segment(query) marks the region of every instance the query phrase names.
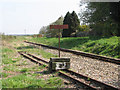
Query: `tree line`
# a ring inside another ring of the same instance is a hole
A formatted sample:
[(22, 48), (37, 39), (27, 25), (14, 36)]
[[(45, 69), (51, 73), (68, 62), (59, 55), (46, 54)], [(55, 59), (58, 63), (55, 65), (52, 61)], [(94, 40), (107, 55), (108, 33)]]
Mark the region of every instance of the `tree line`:
[[(40, 30), (39, 34), (42, 34), (43, 36), (50, 37), (58, 37), (58, 34), (59, 30), (50, 29), (50, 25), (62, 25), (63, 23), (63, 21), (64, 19), (62, 15), (61, 17), (59, 17), (56, 21), (51, 23), (51, 24), (47, 26), (43, 26)], [(62, 30), (59, 31), (62, 33)]]
[(39, 33), (42, 34), (44, 34), (44, 36), (49, 37), (58, 37), (59, 30), (55, 29), (50, 29), (50, 27), (48, 26), (53, 25), (59, 25), (68, 24), (69, 28), (70, 29), (62, 29), (60, 30), (61, 36), (62, 37), (69, 37), (76, 36), (76, 32), (80, 26), (80, 22), (77, 15), (75, 11), (71, 12), (73, 13), (67, 12), (64, 18), (62, 17), (64, 16), (59, 17), (56, 21), (47, 26), (44, 26), (41, 28)]
[[(72, 13), (68, 12), (66, 14), (64, 18), (62, 16), (60, 17), (54, 22), (50, 24), (54, 25), (58, 25), (67, 24), (69, 25), (69, 29), (64, 29), (60, 31), (61, 33), (61, 37), (69, 37), (86, 36), (120, 36), (120, 2), (88, 2), (84, 3), (80, 3), (80, 7), (85, 5), (86, 3), (86, 8), (82, 13), (82, 10), (79, 14), (79, 19), (77, 15), (74, 10)], [(51, 29), (50, 31), (49, 26), (49, 25), (48, 25), (41, 28), (39, 33), (42, 34), (43, 34), (48, 37), (57, 37), (58, 35), (58, 30)], [(80, 22), (82, 22), (81, 26), (80, 23)]]

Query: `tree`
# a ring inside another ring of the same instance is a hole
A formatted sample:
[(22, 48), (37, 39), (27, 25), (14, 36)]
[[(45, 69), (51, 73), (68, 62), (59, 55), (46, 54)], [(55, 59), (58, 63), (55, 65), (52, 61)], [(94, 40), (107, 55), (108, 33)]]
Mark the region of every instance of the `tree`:
[[(61, 17), (60, 17), (54, 22), (47, 26), (44, 26), (40, 29), (39, 34), (41, 34), (48, 37), (57, 37), (58, 35), (58, 33), (59, 31), (55, 29), (54, 31), (54, 29), (50, 29), (50, 27), (48, 26), (53, 25), (62, 25), (63, 23), (63, 19), (64, 19), (62, 15)], [(62, 33), (62, 29), (60, 32)]]
[(71, 14), (68, 12), (67, 13), (64, 18), (63, 24), (68, 24), (69, 28), (70, 29), (63, 29), (62, 36), (62, 37), (66, 37), (75, 36), (75, 34), (74, 34), (79, 27), (79, 23), (80, 23), (77, 15), (74, 10)]
[(73, 18), (72, 22), (73, 20), (72, 25), (72, 27), (71, 27), (73, 31), (73, 32), (77, 32), (75, 31), (78, 30), (80, 23), (80, 22), (76, 13), (75, 12), (74, 10), (71, 15), (72, 15), (72, 20)]
[(46, 31), (46, 28), (48, 27), (44, 26), (41, 28), (40, 29), (39, 34), (45, 35)]
[(110, 11), (111, 13), (110, 14), (113, 19), (114, 19), (117, 24), (118, 28), (117, 29), (117, 36), (120, 36), (120, 1), (118, 2), (111, 2), (110, 5)]
[[(59, 30), (55, 29), (50, 29), (50, 27), (48, 26), (53, 25), (62, 25), (63, 23), (63, 19), (64, 19), (62, 15), (61, 17), (60, 17), (54, 22), (47, 26), (47, 30), (46, 35), (48, 37), (58, 37)], [(60, 30), (60, 33), (62, 33), (62, 30)]]
[(72, 19), (72, 17), (70, 13), (68, 11), (64, 18), (63, 23), (64, 24), (68, 24), (69, 28), (70, 29), (63, 29), (62, 36), (63, 37), (69, 37), (71, 32), (71, 28), (70, 27)]
[[(108, 35), (106, 36), (118, 35), (118, 22), (115, 22), (120, 18), (118, 14), (119, 10), (119, 8), (120, 8), (118, 3), (104, 2), (89, 2), (87, 5), (87, 9), (82, 13), (81, 18), (83, 21), (84, 22), (89, 24), (91, 28), (93, 33), (95, 34), (93, 35), (98, 35), (103, 36)], [(116, 20), (114, 19), (117, 18)]]
[(110, 13), (113, 19), (118, 22), (120, 23), (120, 1), (118, 2), (111, 2), (110, 5), (110, 12), (112, 13)]

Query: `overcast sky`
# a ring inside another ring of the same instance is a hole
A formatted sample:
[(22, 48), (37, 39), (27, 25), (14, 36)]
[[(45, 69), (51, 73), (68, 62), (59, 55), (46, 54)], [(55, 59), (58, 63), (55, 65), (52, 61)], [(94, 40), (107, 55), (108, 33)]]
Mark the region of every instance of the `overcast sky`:
[(71, 13), (73, 10), (78, 14), (80, 10), (79, 4), (80, 0), (0, 0), (0, 32), (4, 32), (6, 34), (25, 34), (25, 29), (27, 34), (35, 34), (39, 33), (40, 28), (43, 26), (44, 26), (48, 25), (56, 20), (57, 20), (62, 14), (63, 18), (68, 11)]

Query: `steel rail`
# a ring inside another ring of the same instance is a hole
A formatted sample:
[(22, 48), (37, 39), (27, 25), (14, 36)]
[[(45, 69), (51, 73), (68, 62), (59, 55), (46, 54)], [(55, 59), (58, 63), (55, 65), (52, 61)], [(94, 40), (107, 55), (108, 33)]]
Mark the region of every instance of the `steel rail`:
[[(77, 78), (83, 78), (86, 80), (89, 78), (90, 83), (93, 83), (93, 82), (99, 85), (99, 86), (102, 87), (102, 89), (106, 90), (106, 89), (114, 89), (114, 90), (118, 90), (118, 88), (112, 86), (97, 80), (90, 78), (84, 75), (75, 72), (71, 70), (61, 70), (68, 73), (70, 73), (71, 75), (74, 75), (77, 76)], [(23, 55), (25, 57), (31, 60), (30, 60), (40, 64), (39, 65), (43, 65), (44, 64), (37, 61), (37, 60), (44, 62), (44, 63), (49, 64), (49, 62), (39, 58), (39, 57), (36, 56), (28, 53), (24, 53), (24, 52), (19, 52), (19, 54)], [(69, 79), (78, 83), (78, 82), (85, 85), (86, 86), (92, 89), (96, 89), (96, 87), (89, 85), (80, 81), (80, 80), (75, 79), (72, 77), (60, 71), (59, 71), (59, 75), (62, 75), (63, 76), (64, 75), (66, 78), (69, 78)], [(37, 60), (34, 60), (34, 59), (37, 59)], [(31, 56), (30, 58), (29, 56)], [(48, 69), (48, 66), (47, 66)], [(24, 54), (23, 54), (24, 53)], [(26, 54), (26, 55), (25, 54)], [(31, 57), (32, 57), (32, 58)], [(34, 59), (33, 58), (34, 58)]]
[[(34, 62), (40, 65), (44, 65), (44, 64), (39, 62), (35, 60), (36, 59), (39, 60), (40, 61), (44, 61), (44, 63), (48, 63), (46, 64), (50, 63), (37, 57), (31, 54), (27, 54), (26, 52), (17, 52), (20, 54), (24, 57), (29, 59)], [(81, 84), (85, 86), (90, 89), (95, 90), (97, 89), (95, 88), (90, 86), (78, 80), (73, 78), (66, 74), (64, 74), (64, 73), (59, 71), (59, 76), (64, 76), (64, 77), (68, 76), (66, 77), (74, 82), (80, 83)], [(49, 66), (45, 67), (48, 68), (48, 67)], [(32, 56), (30, 57), (28, 56)], [(33, 57), (32, 59), (31, 57), (32, 57)], [(34, 59), (33, 58), (36, 58)]]
[[(104, 61), (107, 62), (114, 63), (120, 65), (120, 59), (111, 58), (111, 57), (102, 56), (94, 54), (84, 52), (80, 51), (72, 50), (68, 49), (60, 48), (61, 51), (68, 52), (72, 53), (76, 55), (79, 55), (91, 58)], [(40, 46), (45, 47), (52, 49), (57, 49), (58, 51), (59, 48), (51, 46), (40, 44), (32, 42), (24, 41), (25, 42), (31, 44)]]
[[(31, 55), (27, 54), (25, 53), (27, 52), (24, 52), (18, 51), (19, 54), (28, 59), (32, 61), (32, 62), (36, 62), (34, 63), (41, 65), (45, 65), (43, 63), (39, 62), (40, 61), (44, 61), (41, 59), (40, 58), (38, 62), (38, 60), (37, 58), (35, 59), (29, 56)], [(45, 67), (48, 68), (48, 66)], [(36, 61), (36, 59), (37, 59), (37, 60)]]

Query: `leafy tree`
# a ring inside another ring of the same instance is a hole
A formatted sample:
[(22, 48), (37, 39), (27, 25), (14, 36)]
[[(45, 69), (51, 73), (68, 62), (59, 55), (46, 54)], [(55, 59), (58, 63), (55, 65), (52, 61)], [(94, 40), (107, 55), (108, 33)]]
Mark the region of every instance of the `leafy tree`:
[(91, 29), (92, 29), (93, 35), (98, 35), (102, 36), (101, 35), (105, 36), (105, 35), (109, 36), (114, 35), (119, 35), (119, 34), (118, 30), (119, 31), (118, 27), (119, 29), (118, 25), (118, 21), (117, 21), (120, 17), (118, 14), (120, 6), (118, 3), (104, 2), (90, 2), (88, 3), (87, 4), (87, 8), (84, 12), (79, 14), (81, 16), (81, 20), (86, 23), (88, 23)]
[(42, 26), (44, 27), (40, 28), (39, 34), (45, 35), (47, 27), (46, 26)]
[[(46, 35), (48, 37), (58, 37), (59, 30), (55, 29), (50, 29), (50, 27), (48, 26), (53, 25), (62, 25), (63, 24), (63, 20), (64, 18), (62, 16), (60, 17), (54, 22), (47, 26), (47, 30)], [(60, 33), (62, 33), (62, 30), (60, 30)]]
[(113, 19), (118, 22), (120, 23), (120, 1), (118, 2), (111, 2), (110, 5), (110, 12), (112, 13), (110, 13)]
[(117, 24), (117, 36), (120, 36), (120, 1), (118, 2), (111, 2), (110, 5), (110, 14), (113, 19), (114, 19)]
[(79, 28), (77, 32), (85, 31), (89, 31), (89, 26), (87, 25), (79, 25)]
[[(58, 30), (54, 29), (56, 30), (52, 29), (51, 30), (49, 26), (52, 25), (62, 25), (63, 23), (63, 19), (64, 19), (62, 15), (61, 17), (60, 17), (54, 22), (47, 26), (44, 26), (40, 29), (39, 34), (41, 34), (48, 37), (57, 37), (58, 35), (59, 30), (58, 32)], [(61, 33), (62, 31), (63, 30), (60, 31)]]

